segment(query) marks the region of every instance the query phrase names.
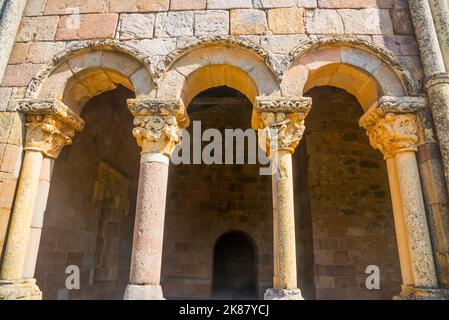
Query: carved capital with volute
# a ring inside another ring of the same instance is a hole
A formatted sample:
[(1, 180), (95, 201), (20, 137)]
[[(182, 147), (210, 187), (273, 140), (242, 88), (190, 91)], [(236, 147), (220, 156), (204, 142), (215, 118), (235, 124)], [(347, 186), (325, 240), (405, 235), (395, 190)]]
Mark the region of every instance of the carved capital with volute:
[(418, 144), (419, 140), (418, 131), (418, 121), (415, 113), (422, 108), (426, 107), (427, 103), (426, 99), (422, 97), (396, 97), (384, 96), (362, 116), (359, 121), (359, 125), (365, 129), (369, 138), (371, 146), (383, 153), (385, 159), (393, 157), (398, 153), (410, 151), (415, 152), (418, 150)]
[(183, 103), (181, 99), (164, 100), (145, 97), (140, 97), (128, 100), (128, 106), (131, 112), (134, 116), (134, 125), (133, 134), (136, 139), (138, 144), (142, 149), (142, 154), (149, 153), (161, 153), (170, 157), (176, 145), (180, 140), (180, 129), (185, 128), (189, 125), (189, 119)]
[(304, 121), (311, 107), (311, 98), (299, 97), (289, 97), (275, 98), (257, 97), (255, 109), (253, 114), (252, 127), (259, 130), (259, 142), (262, 149), (266, 151), (268, 156), (278, 151), (285, 151), (293, 153), (300, 142), (303, 136), (305, 129)]
[(26, 135), (25, 150), (33, 150), (41, 152), (46, 156), (52, 158), (57, 158), (63, 147), (72, 143), (72, 139), (76, 132), (83, 130), (85, 122), (81, 117), (60, 101), (56, 100), (41, 100), (25, 99), (23, 100), (18, 100), (15, 110), (26, 114)]

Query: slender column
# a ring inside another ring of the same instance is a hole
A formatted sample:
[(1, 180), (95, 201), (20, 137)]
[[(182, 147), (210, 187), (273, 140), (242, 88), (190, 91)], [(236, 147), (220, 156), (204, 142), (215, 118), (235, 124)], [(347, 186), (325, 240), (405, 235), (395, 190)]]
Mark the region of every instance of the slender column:
[(394, 158), (388, 158), (386, 161), (388, 173), (394, 218), (396, 235), (402, 279), (402, 283), (408, 286), (413, 285), (413, 279), (410, 256), (408, 246), (408, 240), (406, 226), (404, 219), (402, 198), (397, 174), (396, 164)]
[(129, 283), (126, 289), (124, 297), (125, 300), (159, 300), (164, 298), (160, 283), (166, 198), (169, 162), (169, 158), (179, 140), (179, 128), (188, 127), (188, 118), (185, 112), (185, 108), (180, 100), (157, 100), (141, 97), (137, 99), (128, 101), (129, 108), (135, 117), (133, 134), (142, 150), (133, 243)]
[(303, 300), (301, 293), (297, 286), (296, 249), (293, 186), (292, 155), (302, 138), (305, 129), (304, 120), (310, 109), (311, 103), (311, 98), (287, 98), (269, 99), (261, 97), (256, 99), (255, 117), (253, 117), (253, 127), (263, 130), (261, 145), (270, 158), (273, 171), (272, 179), (273, 191), (273, 218), (274, 248), (273, 252), (274, 260), (274, 289), (268, 289), (265, 295), (265, 299), (270, 300), (274, 299)]
[(13, 210), (10, 222), (10, 226), (0, 278), (0, 299), (41, 299), (41, 292), (35, 283), (35, 279), (23, 277), (23, 273), (25, 265), (30, 229), (39, 187), (39, 179), (44, 156), (53, 159), (57, 158), (63, 147), (72, 143), (72, 138), (76, 131), (82, 130), (85, 122), (67, 107), (58, 101), (40, 101), (24, 100), (19, 102), (17, 110), (27, 113), (25, 153)]
[(436, 30), (443, 58), (447, 73), (449, 71), (449, 2), (446, 0), (429, 0), (430, 7), (431, 9)]
[(23, 273), (23, 278), (26, 279), (34, 277), (40, 242), (45, 212), (50, 188), (51, 178), (51, 174), (54, 166), (55, 160), (51, 158), (44, 157), (40, 172), (40, 176), (39, 180), (34, 209), (29, 236), (28, 244)]
[[(424, 71), (426, 78), (426, 82), (425, 86), (429, 100), (434, 121), (444, 168), (446, 180), (446, 187), (449, 192), (449, 135), (446, 133), (449, 132), (449, 76), (445, 67), (445, 62), (443, 57), (433, 19), (429, 1), (417, 0), (408, 0), (411, 13)], [(446, 2), (437, 0), (434, 2)]]
[(0, 3), (1, 4), (0, 11), (0, 39), (2, 39), (2, 44), (0, 47), (0, 82), (2, 81), (4, 74), (14, 43), (15, 39), (21, 23), (23, 14), (27, 1), (25, 0), (2, 0)]
[[(429, 233), (416, 157), (418, 138), (417, 116), (412, 113), (425, 106), (425, 99), (409, 97), (398, 98), (392, 97), (384, 97), (360, 119), (360, 125), (366, 129), (372, 146), (383, 153), (389, 168), (389, 175), (397, 174), (389, 177), (392, 187), (393, 208), (395, 212), (395, 222), (402, 225), (396, 226), (399, 251), (400, 249), (401, 268), (403, 280), (403, 290), (397, 299), (431, 299), (442, 298), (444, 295), (443, 291), (439, 290)], [(405, 248), (405, 241), (407, 241), (408, 253), (402, 252)], [(406, 229), (406, 238), (401, 234)], [(400, 192), (400, 200), (397, 193)]]

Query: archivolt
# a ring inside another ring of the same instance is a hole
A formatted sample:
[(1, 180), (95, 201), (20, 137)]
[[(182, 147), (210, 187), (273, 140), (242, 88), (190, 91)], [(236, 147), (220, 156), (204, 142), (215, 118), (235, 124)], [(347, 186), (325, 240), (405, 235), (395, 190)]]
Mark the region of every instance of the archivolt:
[[(74, 109), (78, 109), (93, 96), (112, 89), (118, 84), (124, 85), (139, 95), (149, 94), (153, 86), (152, 68), (147, 55), (136, 48), (115, 40), (89, 40), (74, 43), (58, 54), (51, 61), (30, 83), (27, 89), (25, 98), (34, 98), (47, 99), (58, 98)], [(73, 101), (75, 94), (77, 101)]]

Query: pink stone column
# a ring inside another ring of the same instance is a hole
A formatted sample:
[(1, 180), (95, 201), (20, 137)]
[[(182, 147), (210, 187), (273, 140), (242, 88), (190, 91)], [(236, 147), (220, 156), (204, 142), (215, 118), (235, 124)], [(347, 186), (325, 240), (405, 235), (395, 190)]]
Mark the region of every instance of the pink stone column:
[(129, 282), (124, 295), (124, 300), (163, 300), (163, 292), (160, 284), (162, 257), (167, 186), (168, 178), (169, 159), (175, 147), (180, 141), (180, 129), (189, 126), (189, 120), (182, 101), (178, 99), (168, 100), (155, 99), (145, 96), (141, 96), (127, 101), (131, 113), (135, 116), (133, 133), (139, 146), (142, 148), (133, 243)]
[(163, 299), (162, 289), (160, 285), (165, 211), (168, 174), (169, 158), (163, 154), (157, 153), (147, 153), (142, 155), (140, 170), (138, 191), (136, 212), (133, 244), (131, 265), (129, 285), (126, 290), (124, 299), (128, 300), (158, 300)]

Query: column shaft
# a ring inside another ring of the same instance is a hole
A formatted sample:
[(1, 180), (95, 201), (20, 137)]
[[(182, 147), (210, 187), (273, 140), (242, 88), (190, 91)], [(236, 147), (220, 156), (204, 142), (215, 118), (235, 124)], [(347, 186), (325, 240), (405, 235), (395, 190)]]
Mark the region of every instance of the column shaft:
[(406, 225), (409, 244), (411, 263), (411, 267), (415, 286), (421, 288), (434, 288), (438, 287), (438, 283), (435, 268), (427, 221), (418, 169), (415, 153), (410, 151), (397, 153), (395, 158), (401, 193), (405, 224)]
[(50, 158), (44, 158), (43, 161), (39, 180), (38, 187), (32, 220), (31, 222), (30, 233), (23, 273), (23, 278), (25, 279), (34, 277), (40, 242), (42, 229), (49, 193), (51, 180), (51, 176), (55, 160)]
[[(162, 291), (160, 284), (165, 211), (166, 198), (168, 175), (168, 157), (161, 154), (144, 153), (142, 156), (139, 180), (135, 223), (133, 244), (130, 277), (130, 283), (125, 294), (125, 299), (162, 299)], [(155, 162), (154, 158), (158, 158)]]
[(1, 274), (1, 280), (21, 280), (23, 272), (31, 222), (34, 210), (35, 201), (29, 201), (35, 199), (37, 192), (41, 167), (43, 159), (43, 155), (40, 151), (26, 150), (22, 166), (22, 169), (17, 191), (14, 208), (11, 219), (9, 232)]
[(273, 289), (279, 289), (279, 236), (278, 225), (279, 221), (277, 207), (277, 193), (276, 189), (277, 185), (274, 178), (272, 180), (272, 190), (273, 212), (273, 269), (274, 273), (273, 278)]
[(449, 71), (449, 2), (446, 0), (429, 0), (430, 5), (439, 42), (443, 58), (447, 73)]
[(296, 256), (295, 231), (294, 206), (293, 189), (292, 156), (291, 152), (280, 151), (275, 153), (274, 157), (277, 163), (277, 172), (273, 175), (273, 179), (277, 208), (276, 212), (277, 218), (277, 223), (278, 243), (277, 250), (279, 267), (278, 265), (278, 282), (279, 289), (297, 289), (297, 283)]
[(388, 176), (392, 201), (392, 206), (393, 210), (397, 244), (398, 248), (401, 272), (402, 279), (402, 283), (409, 286), (414, 283), (411, 267), (411, 263), (408, 242), (407, 230), (404, 218), (403, 205), (396, 167), (395, 158), (388, 158), (386, 161), (387, 164)]

